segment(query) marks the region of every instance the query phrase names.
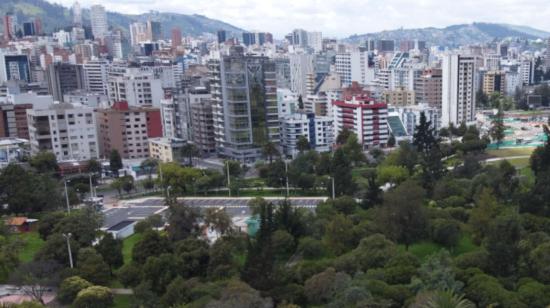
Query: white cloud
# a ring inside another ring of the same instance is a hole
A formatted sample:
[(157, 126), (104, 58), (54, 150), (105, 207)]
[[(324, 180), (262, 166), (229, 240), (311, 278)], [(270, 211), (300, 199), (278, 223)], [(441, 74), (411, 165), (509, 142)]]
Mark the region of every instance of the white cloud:
[[(356, 33), (365, 33), (398, 28), (441, 27), (461, 23), (468, 23), (476, 21), (517, 24), (530, 26), (544, 30), (550, 30), (550, 7), (547, 0), (402, 0), (349, 0), (345, 1), (315, 0), (199, 0), (193, 1), (183, 0), (165, 0), (161, 1), (141, 0), (79, 0), (83, 8), (98, 3), (104, 5), (108, 10), (136, 14), (153, 10), (191, 14), (200, 14), (212, 18), (221, 20), (242, 28), (267, 31), (274, 33), (276, 37), (281, 37), (295, 28), (303, 28), (309, 30), (318, 30), (329, 36), (343, 37)], [(72, 4), (74, 0), (55, 0), (67, 6)]]

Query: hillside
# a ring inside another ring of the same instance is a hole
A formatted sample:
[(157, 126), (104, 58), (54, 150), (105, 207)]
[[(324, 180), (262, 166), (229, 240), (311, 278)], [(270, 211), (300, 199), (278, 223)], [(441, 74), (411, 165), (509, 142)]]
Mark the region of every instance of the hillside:
[[(169, 13), (151, 12), (138, 15), (129, 15), (116, 12), (108, 12), (109, 25), (114, 28), (119, 28), (127, 32), (130, 23), (137, 21), (146, 21), (150, 19), (162, 22), (163, 35), (169, 38), (171, 29), (176, 26), (180, 27), (184, 35), (189, 35), (196, 36), (205, 33), (216, 33), (217, 30), (223, 29), (235, 33), (241, 33), (243, 30), (221, 21), (213, 19), (200, 15), (189, 15), (173, 13)], [(17, 16), (19, 23), (29, 20), (35, 17), (40, 17), (43, 25), (46, 32), (50, 32), (60, 28), (64, 28), (72, 24), (72, 18), (69, 8), (42, 0), (0, 0), (0, 17), (8, 12), (12, 12)], [(89, 25), (89, 9), (83, 9), (83, 17), (85, 25)], [(2, 26), (4, 25), (0, 24), (0, 30), (3, 31)]]
[(447, 46), (452, 47), (468, 44), (483, 43), (491, 41), (498, 38), (504, 38), (511, 37), (523, 39), (533, 39), (550, 37), (550, 32), (543, 31), (526, 26), (486, 23), (475, 23), (471, 24), (465, 24), (449, 26), (445, 28), (437, 28), (401, 29), (386, 31), (358, 35), (354, 35), (348, 38), (349, 41), (358, 42), (365, 40), (366, 38), (399, 40), (404, 39), (415, 39), (424, 40), (433, 45)]

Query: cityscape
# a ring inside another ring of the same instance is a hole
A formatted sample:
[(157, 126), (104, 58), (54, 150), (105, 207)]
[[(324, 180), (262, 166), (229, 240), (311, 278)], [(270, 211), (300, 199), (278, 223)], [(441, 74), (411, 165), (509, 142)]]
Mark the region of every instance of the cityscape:
[[(69, 7), (41, 0), (4, 0), (0, 5), (0, 212), (0, 306), (5, 307), (117, 307), (434, 307), (550, 307), (550, 28), (544, 30), (538, 15), (530, 25), (514, 25), (504, 9), (493, 14), (470, 12), (458, 4), (456, 17), (442, 25), (447, 8), (430, 24), (399, 19), (392, 2), (376, 8), (389, 17), (383, 24), (357, 28), (357, 19), (342, 27), (305, 4), (292, 6), (312, 13), (310, 22), (299, 18), (299, 12), (288, 13), (288, 23), (274, 22), (281, 9), (244, 2), (231, 6), (221, 0), (219, 17), (204, 3), (188, 14), (144, 10), (136, 4), (82, 4), (75, 0)], [(243, 29), (263, 23), (255, 17), (232, 17), (232, 11), (245, 5), (265, 14), (265, 29)], [(364, 16), (326, 4), (333, 10), (333, 18)], [(433, 6), (430, 2), (406, 5), (417, 13)], [(472, 15), (453, 25), (463, 13)], [(529, 20), (524, 11), (517, 20)], [(393, 30), (378, 30), (399, 23)], [(159, 4), (159, 10), (172, 4)]]

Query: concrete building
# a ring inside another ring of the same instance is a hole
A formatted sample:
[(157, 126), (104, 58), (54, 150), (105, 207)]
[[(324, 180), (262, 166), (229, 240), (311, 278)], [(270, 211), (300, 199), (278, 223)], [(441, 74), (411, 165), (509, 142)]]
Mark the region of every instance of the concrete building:
[(76, 27), (80, 27), (83, 25), (82, 18), (82, 10), (80, 5), (78, 1), (75, 1), (72, 7), (71, 8), (73, 20), (73, 25)]
[(463, 122), (467, 123), (475, 120), (476, 104), (475, 74), (476, 70), (476, 57), (474, 56), (455, 54), (448, 54), (443, 57), (442, 70), (442, 106), (441, 127), (448, 127), (451, 123), (458, 127)]
[(284, 154), (288, 157), (295, 158), (299, 152), (297, 148), (297, 141), (303, 136), (309, 141), (310, 149), (320, 152), (326, 152), (330, 150), (335, 140), (334, 127), (332, 118), (323, 116), (317, 116), (312, 113), (295, 113), (281, 118), (281, 145)]
[(272, 142), (279, 146), (279, 124), (278, 115), (276, 74), (275, 63), (267, 57), (243, 55), (243, 49), (237, 46), (232, 48), (229, 55), (222, 56), (220, 60), (213, 60), (209, 62), (209, 66), (211, 78), (211, 87), (213, 103), (214, 125), (216, 140), (216, 146), (219, 155), (225, 157), (246, 162), (253, 162), (261, 157), (261, 146), (267, 142)]
[(12, 80), (18, 80), (22, 81), (31, 82), (30, 65), (29, 57), (24, 54), (12, 54), (4, 53), (0, 50), (0, 84), (7, 81)]
[(307, 89), (307, 82), (309, 74), (314, 74), (314, 56), (310, 54), (299, 53), (301, 54), (290, 54), (288, 55), (290, 63), (291, 90), (304, 98), (308, 94)]
[(147, 41), (147, 25), (144, 23), (139, 22), (135, 22), (130, 24), (130, 40), (131, 46), (135, 46), (138, 45), (143, 42)]
[(181, 149), (186, 143), (184, 140), (170, 138), (160, 137), (158, 138), (151, 138), (148, 140), (149, 144), (149, 154), (151, 158), (154, 158), (164, 163), (171, 162), (179, 162), (182, 160)]
[(442, 94), (442, 70), (435, 68), (429, 68), (425, 69), (421, 75), (415, 78), (414, 85), (415, 99), (417, 103), (423, 103), (441, 110)]
[(4, 39), (5, 41), (9, 41), (13, 40), (16, 36), (17, 24), (17, 17), (14, 15), (9, 13), (3, 16), (3, 31)]
[(333, 108), (333, 114), (335, 131), (334, 133), (336, 136), (345, 128), (356, 134), (360, 143), (366, 148), (375, 147), (382, 147), (386, 146), (390, 134), (387, 120), (388, 108), (386, 103), (376, 102), (372, 97), (364, 96), (357, 96), (347, 97), (343, 100), (336, 100), (332, 102)]
[(148, 20), (147, 23), (147, 39), (152, 42), (154, 42), (162, 39), (162, 32), (161, 23), (157, 21)]
[(119, 101), (126, 101), (131, 106), (151, 106), (160, 107), (160, 102), (164, 95), (162, 88), (162, 81), (155, 75), (153, 71), (147, 68), (111, 66), (108, 78), (108, 93), (111, 103)]
[(440, 113), (439, 109), (430, 106), (426, 104), (420, 104), (416, 105), (402, 106), (394, 108), (394, 109), (398, 114), (406, 130), (408, 136), (413, 136), (416, 127), (420, 122), (421, 113), (425, 114), (427, 121), (431, 122), (431, 128), (435, 129), (436, 133), (440, 128)]
[(123, 159), (130, 159), (145, 158), (149, 157), (149, 146), (148, 142), (149, 138), (162, 137), (162, 128), (160, 111), (158, 108), (129, 106), (128, 102), (115, 102), (111, 108), (97, 109), (97, 126), (99, 145), (99, 152), (102, 157), (109, 157), (112, 150), (117, 150)]
[(100, 5), (92, 5), (90, 9), (90, 16), (92, 32), (93, 36), (97, 39), (101, 39), (107, 34), (108, 30), (108, 25), (106, 12), (104, 6)]
[(323, 49), (323, 40), (322, 33), (320, 32), (307, 32), (307, 46), (311, 48), (316, 52), (321, 52)]
[(84, 106), (80, 106), (64, 103), (51, 105), (48, 109), (27, 109), (27, 117), (31, 149), (31, 154), (35, 154), (41, 151), (48, 151), (54, 153), (58, 161), (75, 160), (86, 160), (99, 158), (98, 139), (96, 128), (96, 119), (93, 108)]
[(0, 138), (5, 138), (9, 137), (25, 139), (29, 140), (29, 135), (27, 119), (27, 110), (32, 109), (34, 105), (30, 104), (0, 104)]
[(497, 92), (504, 94), (506, 94), (505, 90), (506, 90), (506, 77), (505, 73), (498, 71), (490, 71), (483, 74), (482, 90), (485, 94), (489, 96), (494, 93)]
[(319, 92), (321, 93), (307, 95), (303, 100), (304, 104), (304, 108), (305, 112), (314, 114), (317, 116), (331, 116), (331, 110), (329, 100), (325, 93)]
[(415, 92), (408, 90), (404, 88), (399, 89), (386, 91), (382, 93), (383, 100), (388, 104), (394, 106), (401, 106), (414, 105), (416, 101), (415, 98)]
[(86, 62), (83, 66), (83, 73), (84, 83), (86, 91), (94, 93), (108, 94), (108, 76), (109, 68), (110, 64), (108, 60), (102, 59), (95, 59)]
[[(299, 108), (298, 103), (299, 97), (300, 96), (288, 89), (284, 88), (277, 88), (277, 99), (278, 105), (279, 119), (285, 116), (296, 112)], [(302, 100), (303, 102), (303, 97)]]
[(46, 77), (48, 84), (48, 88), (50, 93), (56, 101), (63, 102), (64, 98), (63, 95), (72, 91), (83, 89), (84, 85), (82, 66), (66, 63), (57, 62), (49, 65), (47, 71)]
[(212, 105), (212, 99), (198, 102), (191, 101), (190, 109), (191, 111), (191, 121), (192, 125), (191, 134), (191, 139), (196, 146), (204, 153), (214, 153), (216, 150), (216, 146), (214, 126), (214, 119)]
[(535, 65), (535, 63), (533, 59), (522, 59), (520, 63), (519, 71), (521, 79), (523, 85), (530, 85), (534, 83)]
[(375, 76), (374, 73), (374, 68), (370, 65), (369, 52), (365, 51), (354, 51), (350, 52), (345, 52), (336, 54), (335, 63), (336, 73), (340, 76), (343, 86), (348, 86), (355, 81), (361, 84), (367, 84), (373, 81)]
[(74, 104), (80, 104), (86, 106), (95, 108), (100, 107), (108, 106), (109, 101), (107, 95), (99, 93), (88, 92), (84, 90), (75, 90), (77, 91), (72, 91), (64, 94), (64, 102)]

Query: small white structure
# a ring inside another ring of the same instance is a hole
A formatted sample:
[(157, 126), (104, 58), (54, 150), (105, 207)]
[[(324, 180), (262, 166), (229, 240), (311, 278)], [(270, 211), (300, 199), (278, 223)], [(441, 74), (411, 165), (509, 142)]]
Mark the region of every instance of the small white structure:
[(134, 227), (136, 223), (136, 221), (129, 220), (125, 220), (107, 229), (106, 231), (112, 234), (115, 239), (123, 239), (130, 236), (134, 233)]

